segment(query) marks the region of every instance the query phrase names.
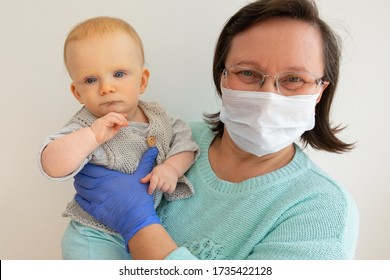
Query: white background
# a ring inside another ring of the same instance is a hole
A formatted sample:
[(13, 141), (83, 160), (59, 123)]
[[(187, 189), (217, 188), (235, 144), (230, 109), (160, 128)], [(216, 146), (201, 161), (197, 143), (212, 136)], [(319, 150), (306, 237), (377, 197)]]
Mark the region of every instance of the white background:
[[(47, 180), (40, 173), (37, 166), (37, 152), (46, 136), (58, 130), (80, 106), (69, 91), (69, 81), (62, 59), (62, 49), (65, 36), (76, 23), (91, 17), (105, 15), (123, 18), (132, 24), (140, 35), (145, 46), (146, 62), (151, 71), (151, 80), (143, 99), (158, 101), (174, 115), (186, 120), (201, 120), (203, 112), (215, 112), (220, 108), (212, 82), (211, 69), (214, 45), (224, 22), (239, 8), (250, 1), (244, 0), (204, 0), (192, 1), (168, 0), (164, 1), (154, 0), (89, 1), (73, 0), (0, 0), (0, 52), (1, 142), (0, 229), (0, 259), (61, 259), (60, 240), (68, 220), (61, 217), (63, 209), (74, 193), (72, 182), (58, 183)], [(342, 184), (354, 197), (358, 205), (361, 217), (357, 259), (390, 259), (390, 202), (390, 171), (387, 164), (390, 154), (388, 145), (389, 139), (390, 100), (389, 79), (390, 45), (390, 3), (385, 0), (317, 0), (322, 16), (339, 32), (344, 42), (342, 69), (338, 91), (334, 104), (332, 119), (335, 124), (342, 123), (349, 127), (339, 135), (346, 141), (357, 141), (357, 148), (349, 153), (340, 155), (308, 150), (310, 157), (328, 173)]]

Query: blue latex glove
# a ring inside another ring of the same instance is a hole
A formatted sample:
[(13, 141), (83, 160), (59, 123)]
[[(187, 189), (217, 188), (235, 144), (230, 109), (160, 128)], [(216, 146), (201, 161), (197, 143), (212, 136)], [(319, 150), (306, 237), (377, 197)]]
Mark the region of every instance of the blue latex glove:
[(151, 224), (161, 224), (154, 208), (154, 204), (153, 195), (147, 194), (148, 184), (140, 183), (140, 179), (150, 173), (153, 168), (158, 151), (156, 147), (151, 147), (144, 154), (135, 173), (133, 174), (127, 174), (107, 169), (103, 167), (91, 164), (87, 164), (75, 177), (74, 186), (77, 192), (75, 199), (85, 211), (92, 215), (95, 219), (120, 233), (126, 242), (126, 249), (129, 240), (141, 229)]

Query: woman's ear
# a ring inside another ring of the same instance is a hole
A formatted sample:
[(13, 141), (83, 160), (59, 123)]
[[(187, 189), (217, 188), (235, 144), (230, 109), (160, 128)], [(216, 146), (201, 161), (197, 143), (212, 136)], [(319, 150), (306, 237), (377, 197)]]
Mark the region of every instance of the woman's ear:
[(144, 93), (147, 87), (149, 78), (150, 76), (150, 71), (145, 67), (143, 67), (141, 79), (140, 90), (141, 94)]
[(77, 90), (73, 82), (70, 87), (71, 89), (71, 91), (74, 97), (78, 100), (80, 104), (84, 104), (84, 103), (80, 94)]
[(318, 97), (316, 101), (316, 103), (317, 105), (320, 101), (323, 93), (329, 84), (329, 82), (325, 82), (327, 81), (323, 82), (322, 88)]

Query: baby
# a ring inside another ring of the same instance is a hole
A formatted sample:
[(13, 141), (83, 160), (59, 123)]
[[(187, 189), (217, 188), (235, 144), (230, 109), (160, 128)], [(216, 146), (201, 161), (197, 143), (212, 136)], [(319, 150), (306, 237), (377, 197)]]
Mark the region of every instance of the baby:
[[(64, 47), (64, 61), (72, 81), (70, 89), (74, 96), (83, 106), (59, 132), (48, 137), (45, 141), (39, 155), (40, 168), (45, 175), (54, 180), (65, 180), (74, 176), (89, 162), (127, 173), (134, 172), (143, 153), (153, 144), (158, 148), (157, 165), (146, 178), (150, 182), (148, 193), (155, 193), (155, 208), (164, 196), (168, 200), (187, 198), (194, 193), (192, 186), (184, 174), (192, 164), (198, 155), (199, 150), (197, 145), (192, 139), (190, 128), (182, 121), (172, 117), (156, 102), (147, 102), (140, 100), (140, 95), (145, 92), (150, 75), (149, 71), (144, 65), (144, 55), (142, 43), (136, 31), (125, 21), (108, 17), (97, 17), (85, 21), (73, 28), (66, 39)], [(116, 259), (129, 258), (120, 236), (106, 226), (98, 222), (88, 214), (74, 200), (68, 204), (64, 215), (72, 219), (63, 238), (63, 258), (68, 259)]]

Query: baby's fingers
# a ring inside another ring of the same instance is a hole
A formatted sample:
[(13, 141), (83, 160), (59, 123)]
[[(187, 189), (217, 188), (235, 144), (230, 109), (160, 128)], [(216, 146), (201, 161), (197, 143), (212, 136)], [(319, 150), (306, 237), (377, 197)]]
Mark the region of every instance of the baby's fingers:
[(141, 183), (149, 183), (152, 175), (151, 174), (150, 172), (149, 174), (144, 177), (141, 179), (140, 180)]
[(148, 192), (149, 194), (153, 194), (156, 189), (157, 189), (159, 182), (159, 178), (156, 176), (150, 176)]
[(153, 194), (153, 193), (157, 187), (158, 179), (156, 184), (156, 182), (155, 176), (153, 180), (152, 179), (152, 173), (150, 173), (144, 177), (139, 181), (142, 183), (150, 183), (148, 188), (148, 192), (149, 194)]
[(176, 184), (171, 184), (173, 185), (169, 185), (168, 189), (165, 191), (168, 193), (173, 193), (174, 192), (176, 188)]
[(115, 114), (117, 115), (113, 116), (113, 120), (112, 118), (113, 123), (117, 126), (123, 127), (128, 125), (128, 122), (126, 118), (121, 114)]

